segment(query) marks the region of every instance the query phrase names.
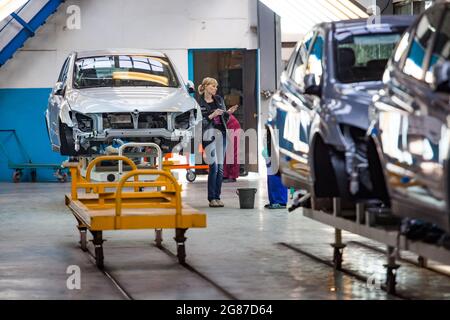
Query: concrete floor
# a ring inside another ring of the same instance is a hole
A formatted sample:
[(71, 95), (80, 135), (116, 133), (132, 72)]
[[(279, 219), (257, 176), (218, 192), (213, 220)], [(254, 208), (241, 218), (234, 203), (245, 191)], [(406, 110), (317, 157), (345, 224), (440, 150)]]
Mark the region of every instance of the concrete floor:
[[(265, 180), (256, 175), (231, 184), (224, 184), (223, 197), (226, 208), (208, 208), (206, 198), (206, 181), (204, 176), (194, 183), (185, 185), (183, 195), (186, 202), (208, 214), (208, 228), (187, 230), (187, 262), (199, 272), (214, 282), (215, 286), (203, 278), (178, 264), (175, 257), (153, 246), (154, 230), (121, 231), (105, 232), (105, 265), (107, 270), (126, 292), (134, 299), (384, 299), (397, 299), (379, 289), (346, 274), (334, 271), (328, 266), (281, 245), (284, 242), (327, 260), (331, 260), (333, 250), (329, 245), (334, 239), (333, 229), (303, 217), (299, 212), (289, 213), (285, 210), (267, 210), (262, 207), (267, 202)], [(69, 192), (70, 184), (46, 183), (0, 183), (0, 299), (124, 299), (124, 295), (105, 274), (99, 271), (88, 254), (81, 251), (78, 246), (79, 235), (74, 218), (64, 204), (64, 194)], [(409, 297), (423, 299), (450, 299), (450, 278), (406, 263), (398, 271), (398, 292)], [(385, 258), (382, 254), (350, 244), (344, 254), (344, 268), (383, 281)], [(240, 210), (235, 191), (237, 187), (257, 187), (256, 208), (252, 210)], [(66, 271), (70, 265), (79, 266), (81, 271), (81, 290), (69, 290), (65, 284), (69, 276)], [(172, 253), (176, 252), (172, 229), (164, 232), (164, 246)], [(344, 232), (344, 241), (357, 241), (373, 245), (378, 244)]]

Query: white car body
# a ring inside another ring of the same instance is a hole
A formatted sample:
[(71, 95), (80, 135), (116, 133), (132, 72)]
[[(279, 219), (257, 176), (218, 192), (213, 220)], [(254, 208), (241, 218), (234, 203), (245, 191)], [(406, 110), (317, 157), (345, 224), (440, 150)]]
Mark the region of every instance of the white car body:
[[(165, 152), (170, 152), (175, 145), (185, 145), (195, 135), (195, 128), (202, 120), (201, 111), (195, 99), (189, 95), (193, 90), (193, 83), (184, 84), (182, 77), (165, 54), (155, 51), (128, 49), (124, 50), (110, 50), (75, 52), (71, 53), (64, 64), (57, 82), (50, 95), (46, 116), (49, 135), (53, 150), (65, 155), (89, 155), (101, 153), (102, 147), (111, 144), (113, 140), (157, 142)], [(86, 60), (86, 65), (98, 65), (119, 62), (119, 68), (111, 67), (101, 68), (91, 67), (84, 69), (91, 72), (95, 70), (95, 77), (85, 77), (79, 76)], [(94, 87), (77, 87), (77, 81), (91, 82), (96, 83)], [(99, 77), (98, 72), (111, 69), (111, 77)], [(139, 63), (150, 69), (148, 74), (138, 70), (146, 70), (134, 68)], [(163, 63), (165, 72), (170, 72), (170, 76), (155, 75), (153, 69), (163, 72)], [(121, 83), (135, 81), (142, 85), (114, 85), (117, 81)], [(120, 66), (124, 62), (133, 67), (128, 69)], [(168, 77), (175, 85), (165, 85)]]

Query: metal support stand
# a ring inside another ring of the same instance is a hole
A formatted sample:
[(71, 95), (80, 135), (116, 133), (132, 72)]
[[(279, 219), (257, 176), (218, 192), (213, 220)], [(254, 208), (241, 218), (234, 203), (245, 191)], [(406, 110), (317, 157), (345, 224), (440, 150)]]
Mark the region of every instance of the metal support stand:
[(180, 264), (184, 264), (185, 262), (186, 255), (185, 246), (185, 241), (188, 239), (184, 236), (187, 229), (176, 228), (176, 233), (174, 239), (176, 241), (177, 245), (177, 256)]
[[(330, 245), (334, 248), (333, 255), (333, 260), (334, 268), (337, 270), (342, 270), (343, 254), (344, 249), (346, 245), (342, 243), (342, 230), (337, 228), (335, 228), (335, 243)], [(341, 216), (341, 199), (339, 198), (333, 198), (333, 214), (336, 218), (337, 217)]]
[(80, 233), (80, 244), (81, 250), (86, 252), (87, 250), (87, 228), (80, 225), (79, 224), (78, 229)]
[(357, 221), (355, 221), (359, 224), (363, 224), (367, 221), (366, 218), (365, 206), (364, 203), (357, 203), (356, 206), (356, 217)]
[(342, 243), (342, 230), (338, 229), (335, 229), (335, 243), (330, 245), (334, 248), (333, 255), (333, 260), (334, 268), (337, 270), (342, 270), (343, 254), (344, 249), (346, 245)]
[(102, 238), (102, 231), (91, 231), (91, 232), (93, 236), (93, 241), (92, 239), (95, 249), (95, 256), (96, 264), (99, 269), (103, 269), (104, 267), (104, 261), (103, 246), (102, 246), (104, 241)]
[(390, 294), (395, 294), (396, 292), (396, 277), (397, 269), (401, 266), (397, 264), (396, 263), (396, 251), (394, 247), (388, 245), (387, 250), (387, 264), (383, 265), (386, 269), (386, 280), (387, 292)]
[(418, 256), (418, 264), (420, 268), (427, 268), (428, 264), (428, 259), (422, 256)]
[(333, 207), (333, 214), (336, 218), (337, 217), (341, 216), (341, 199), (339, 198), (334, 198), (332, 199)]
[(162, 240), (163, 242), (162, 233), (162, 229), (155, 229), (155, 241), (156, 245), (158, 248), (162, 248)]

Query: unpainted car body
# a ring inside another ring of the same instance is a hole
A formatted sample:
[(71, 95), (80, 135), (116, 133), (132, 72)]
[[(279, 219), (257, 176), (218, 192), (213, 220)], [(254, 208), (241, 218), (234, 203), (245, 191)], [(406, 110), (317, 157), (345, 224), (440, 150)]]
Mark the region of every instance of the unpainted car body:
[(374, 177), (383, 177), (387, 192), (390, 198), (392, 213), (398, 216), (420, 219), (435, 224), (442, 229), (450, 232), (450, 179), (449, 162), (450, 126), (450, 1), (436, 4), (422, 14), (404, 35), (386, 69), (384, 76), (385, 87), (375, 99), (370, 109), (371, 126), (368, 132), (370, 138), (369, 155)]
[[(308, 190), (316, 197), (362, 198), (371, 196), (377, 186), (372, 184), (370, 177), (365, 170), (369, 166), (365, 154), (365, 134), (369, 125), (367, 110), (373, 96), (382, 86), (381, 79), (385, 65), (402, 33), (414, 20), (410, 17), (381, 17), (380, 23), (368, 25), (367, 20), (353, 20), (319, 24), (297, 46), (281, 78), (280, 90), (273, 96), (270, 103), (268, 127), (274, 148), (279, 157), (271, 162), (277, 164), (285, 186)], [(368, 52), (367, 56), (362, 56), (364, 49)]]
[(187, 143), (194, 136), (196, 125), (202, 122), (201, 112), (195, 99), (188, 94), (194, 90), (192, 84), (185, 85), (179, 73), (165, 54), (154, 51), (135, 49), (116, 49), (110, 50), (75, 52), (71, 53), (62, 67), (58, 81), (50, 94), (46, 116), (48, 131), (53, 150), (69, 156), (98, 154), (103, 152), (105, 146), (110, 145), (114, 140), (155, 142), (159, 144), (164, 152), (170, 152), (174, 146)]

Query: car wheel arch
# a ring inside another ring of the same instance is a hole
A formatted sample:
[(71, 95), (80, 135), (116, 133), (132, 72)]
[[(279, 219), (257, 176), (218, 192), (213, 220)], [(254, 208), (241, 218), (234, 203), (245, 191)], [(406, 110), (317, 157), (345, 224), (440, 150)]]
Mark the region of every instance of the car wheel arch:
[(381, 142), (376, 135), (370, 135), (367, 142), (368, 146), (368, 154), (367, 154), (372, 183), (374, 183), (373, 178), (375, 176), (380, 177), (382, 185), (379, 187), (384, 188), (379, 190), (381, 192), (385, 194), (380, 194), (384, 201), (390, 203), (390, 196), (392, 193), (391, 188), (388, 182), (387, 176), (386, 167), (387, 162), (384, 156)]
[[(326, 143), (324, 138), (320, 132), (315, 132), (312, 136), (310, 143), (309, 157), (310, 161), (310, 173), (315, 195), (319, 197), (328, 197), (337, 196), (339, 193), (338, 183), (334, 167), (331, 162), (330, 147)], [(321, 153), (322, 157), (316, 157), (317, 153)], [(315, 168), (320, 166), (320, 170), (315, 170), (318, 168)], [(326, 158), (323, 156), (326, 155)]]

